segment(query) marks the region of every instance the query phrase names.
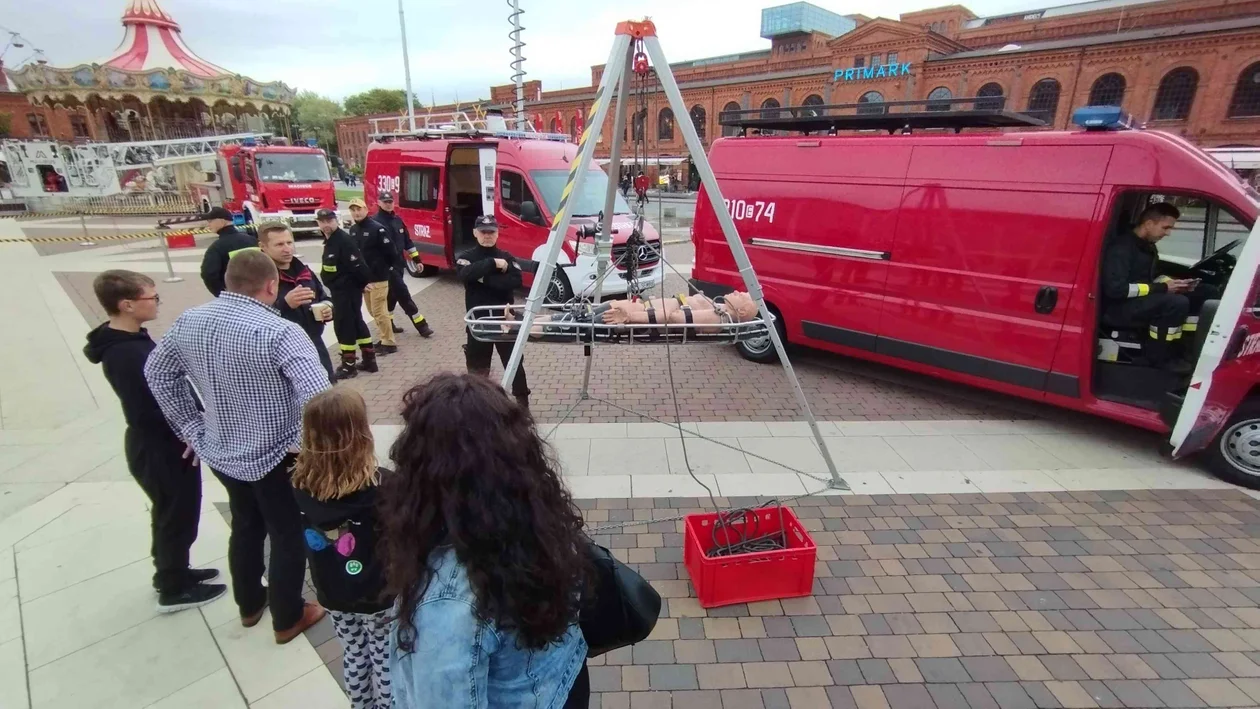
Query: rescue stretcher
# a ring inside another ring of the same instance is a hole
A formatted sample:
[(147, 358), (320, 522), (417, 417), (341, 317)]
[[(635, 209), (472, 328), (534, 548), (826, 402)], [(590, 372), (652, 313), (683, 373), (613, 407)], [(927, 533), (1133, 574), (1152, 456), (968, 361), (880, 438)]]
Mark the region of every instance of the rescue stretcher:
[[(609, 324), (598, 321), (597, 305), (582, 302), (563, 304), (543, 304), (538, 315), (548, 317), (550, 322), (534, 322), (530, 341), (554, 344), (588, 345), (593, 343), (626, 344), (730, 344), (769, 336), (766, 321), (759, 317), (752, 320), (714, 324), (686, 323)], [(504, 306), (482, 306), (473, 308), (466, 313), (465, 324), (474, 339), (484, 342), (515, 342), (522, 321), (518, 317), (526, 306), (518, 305), (506, 310)], [(723, 298), (714, 298), (715, 304), (723, 304)]]

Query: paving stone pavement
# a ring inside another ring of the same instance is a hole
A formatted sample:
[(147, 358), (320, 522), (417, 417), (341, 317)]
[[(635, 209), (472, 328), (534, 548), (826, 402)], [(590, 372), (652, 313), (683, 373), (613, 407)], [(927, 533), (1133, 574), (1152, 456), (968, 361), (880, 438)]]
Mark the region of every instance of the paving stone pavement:
[[(839, 496), (805, 498), (792, 505), (819, 548), (812, 596), (701, 609), (682, 561), (682, 522), (652, 522), (700, 509), (697, 499), (607, 499), (578, 501), (594, 539), (651, 581), (664, 599), (659, 623), (647, 641), (591, 660), (592, 709), (818, 709), (991, 709), (1257, 707), (1260, 698), (1260, 502), (1234, 489), (945, 495)], [(330, 630), (316, 627), (312, 641), (334, 675), (340, 675), (340, 649)], [(721, 505), (755, 505), (749, 498), (719, 498)]]
[[(667, 352), (663, 346), (596, 346), (590, 386), (594, 395), (659, 419), (674, 420), (666, 360), (672, 361), (681, 418), (690, 421), (786, 421), (802, 419), (793, 394), (779, 365), (761, 365), (743, 360), (730, 346), (675, 346)], [(970, 388), (951, 387), (944, 394), (885, 380), (891, 369), (845, 361), (849, 371), (835, 367), (839, 359), (830, 354), (797, 350), (793, 360), (816, 418), (836, 420), (921, 420), (1017, 418), (1009, 408), (1017, 402), (1006, 397), (983, 395)], [(346, 383), (364, 394), (375, 424), (397, 424), (401, 394), (435, 372), (463, 368), (463, 289), (454, 279), (441, 279), (414, 298), (439, 335), (426, 341), (410, 331), (399, 337), (400, 352), (380, 359), (381, 373), (361, 376)], [(584, 366), (582, 347), (529, 343), (524, 359), (532, 394), (531, 409), (539, 422), (559, 422), (580, 393)], [(601, 403), (585, 402), (567, 420), (580, 423), (646, 420)], [(674, 275), (666, 291), (685, 291), (685, 283)], [(492, 376), (499, 377), (502, 370), (496, 361)], [(868, 376), (880, 369), (885, 378)]]

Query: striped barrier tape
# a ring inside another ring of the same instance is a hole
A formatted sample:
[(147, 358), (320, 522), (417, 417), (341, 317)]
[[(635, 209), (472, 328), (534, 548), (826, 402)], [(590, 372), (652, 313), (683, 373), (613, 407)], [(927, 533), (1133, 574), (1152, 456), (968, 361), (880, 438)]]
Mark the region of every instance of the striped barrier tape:
[(154, 231), (125, 234), (69, 237), (41, 237), (19, 238), (0, 238), (0, 243), (80, 243), (87, 242), (137, 240), (167, 236), (179, 236), (191, 234), (208, 234), (213, 232), (206, 229), (190, 230)]
[(79, 216), (147, 216), (192, 215), (196, 208), (190, 207), (127, 207), (105, 208), (92, 208), (81, 210), (67, 210), (44, 212), (26, 212), (15, 214), (1, 214), (0, 218), (10, 218), (18, 221)]

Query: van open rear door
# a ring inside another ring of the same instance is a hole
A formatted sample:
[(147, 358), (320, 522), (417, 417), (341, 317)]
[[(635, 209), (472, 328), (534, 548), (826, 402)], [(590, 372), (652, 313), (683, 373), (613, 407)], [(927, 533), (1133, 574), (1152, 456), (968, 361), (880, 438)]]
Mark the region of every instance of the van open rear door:
[(1190, 385), (1174, 425), (1170, 441), (1174, 457), (1184, 456), (1203, 449), (1214, 439), (1255, 382), (1256, 355), (1260, 353), (1260, 311), (1253, 294), (1253, 287), (1260, 268), (1260, 221), (1258, 221), (1237, 256), (1236, 266), (1224, 292), (1192, 375)]

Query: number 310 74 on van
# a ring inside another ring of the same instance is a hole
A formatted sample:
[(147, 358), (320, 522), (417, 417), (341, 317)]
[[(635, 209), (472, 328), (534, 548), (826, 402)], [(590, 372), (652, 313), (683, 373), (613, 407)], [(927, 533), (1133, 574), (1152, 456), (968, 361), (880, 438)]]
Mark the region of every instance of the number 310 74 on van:
[[(1260, 296), (1257, 292), (1260, 241), (1253, 230), (1260, 207), (1257, 194), (1221, 164), (1180, 137), (1154, 131), (1122, 129), (1121, 115), (1100, 130), (845, 136), (755, 136), (718, 139), (709, 152), (729, 212), (738, 227), (781, 333), (792, 342), (904, 368), (1097, 415), (1169, 434), (1173, 455), (1202, 452), (1213, 472), (1229, 481), (1260, 489)], [(1194, 370), (1189, 375), (1143, 365), (1135, 354), (1147, 333), (1111, 327), (1102, 321), (1100, 270), (1105, 244), (1128, 229), (1146, 206), (1162, 200), (1178, 206), (1183, 216), (1172, 234), (1159, 243), (1159, 272), (1174, 278), (1197, 278), (1220, 289), (1222, 298), (1204, 303), (1197, 331), (1186, 333), (1181, 345)], [(707, 196), (700, 195), (693, 235), (696, 251), (693, 286), (712, 294), (743, 286)], [(741, 355), (758, 362), (776, 359), (768, 338), (740, 344)], [(1097, 123), (1098, 109), (1082, 109)]]

